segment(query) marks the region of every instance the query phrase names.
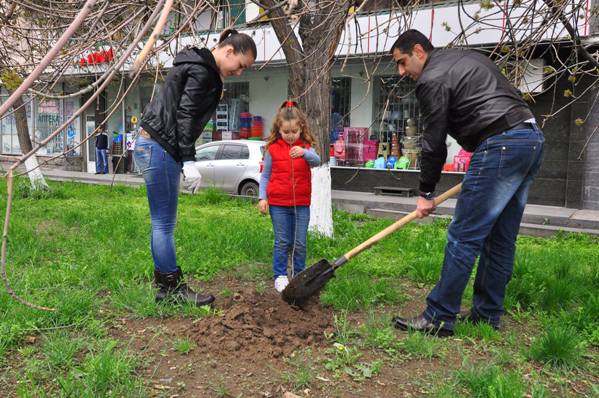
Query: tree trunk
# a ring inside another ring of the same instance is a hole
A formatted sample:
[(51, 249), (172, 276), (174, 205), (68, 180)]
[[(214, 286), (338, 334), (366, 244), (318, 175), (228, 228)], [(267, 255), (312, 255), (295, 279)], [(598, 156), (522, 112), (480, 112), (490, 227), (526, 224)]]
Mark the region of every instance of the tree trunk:
[[(331, 60), (326, 60), (326, 54), (314, 52), (312, 57), (305, 58), (302, 79), (304, 83), (300, 93), (293, 92), (295, 96), (301, 95), (300, 99), (301, 107), (305, 110), (311, 130), (317, 141), (317, 150), (321, 159), (321, 165), (312, 169), (312, 194), (309, 229), (329, 237), (333, 236), (331, 177), (328, 161), (329, 157), (329, 146), (330, 116), (331, 112), (330, 105), (331, 75), (330, 69)], [(307, 47), (305, 51), (312, 52)]]
[[(29, 133), (26, 109), (24, 105), (23, 97), (19, 97), (15, 102), (13, 106), (18, 138), (21, 150), (23, 154), (30, 152), (33, 148)], [(25, 166), (33, 189), (47, 189), (49, 188), (39, 167), (36, 155), (34, 155), (25, 160)]]

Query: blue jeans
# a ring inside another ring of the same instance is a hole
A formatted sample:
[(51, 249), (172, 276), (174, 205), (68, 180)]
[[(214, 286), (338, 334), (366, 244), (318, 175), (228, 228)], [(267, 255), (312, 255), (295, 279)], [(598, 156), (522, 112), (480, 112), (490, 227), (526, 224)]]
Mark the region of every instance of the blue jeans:
[(152, 228), (151, 233), (151, 250), (156, 270), (162, 273), (169, 273), (178, 271), (176, 259), (176, 254), (174, 236), (174, 230), (176, 223), (176, 219), (181, 168), (181, 164), (177, 162), (154, 140), (142, 137), (138, 137), (135, 144), (134, 159), (142, 173), (145, 181), (150, 211)]
[(106, 149), (102, 149), (96, 148), (96, 173), (104, 173), (104, 174), (108, 173), (108, 162), (107, 151)]
[(512, 274), (517, 234), (527, 200), (529, 187), (540, 168), (544, 143), (544, 136), (535, 124), (531, 129), (510, 130), (488, 138), (474, 152), (459, 195), (453, 220), (448, 228), (448, 240), (440, 279), (427, 298), (427, 307), (424, 313), (425, 318), (448, 329), (453, 329), (456, 315), (460, 310), (460, 303), (476, 259), (480, 255), (474, 288), (472, 316), (485, 320), (498, 327), (500, 317), (504, 311), (503, 305), (506, 287)]
[(293, 206), (269, 206), (269, 210), (271, 217), (275, 238), (273, 256), (273, 273), (275, 278), (279, 276), (287, 276), (287, 267), (289, 254), (292, 253), (294, 274), (301, 272), (305, 269), (305, 265), (307, 249), (307, 233), (310, 216), (310, 206), (296, 206), (295, 211)]

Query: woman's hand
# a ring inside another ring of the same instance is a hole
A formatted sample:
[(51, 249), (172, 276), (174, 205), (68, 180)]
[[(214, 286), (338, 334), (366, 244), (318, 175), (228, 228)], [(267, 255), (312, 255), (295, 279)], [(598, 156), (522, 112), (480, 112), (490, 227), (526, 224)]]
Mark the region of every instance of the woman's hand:
[(258, 208), (261, 214), (266, 214), (268, 213), (268, 204), (267, 200), (263, 199), (258, 202)]
[(302, 147), (298, 146), (295, 146), (291, 148), (290, 152), (290, 156), (293, 158), (298, 158), (303, 157), (304, 153), (304, 149)]

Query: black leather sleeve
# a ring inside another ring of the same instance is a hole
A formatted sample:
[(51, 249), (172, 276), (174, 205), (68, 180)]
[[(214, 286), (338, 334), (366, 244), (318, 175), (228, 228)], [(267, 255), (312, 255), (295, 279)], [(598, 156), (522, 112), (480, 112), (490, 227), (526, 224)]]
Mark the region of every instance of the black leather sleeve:
[(179, 104), (177, 108), (176, 118), (177, 128), (177, 139), (181, 161), (195, 160), (195, 142), (204, 126), (200, 125), (200, 121), (205, 113), (210, 112), (211, 105), (214, 100), (210, 94), (212, 84), (208, 81), (214, 77), (201, 65), (194, 64), (188, 66), (187, 76)]
[(450, 90), (443, 83), (435, 81), (426, 81), (417, 85), (416, 91), (421, 113), (421, 120), (423, 128), (423, 136), (422, 140), (420, 184), (419, 189), (423, 192), (433, 192), (439, 180), (441, 173), (447, 154), (446, 140), (448, 128), (448, 113), (450, 104), (451, 96)]

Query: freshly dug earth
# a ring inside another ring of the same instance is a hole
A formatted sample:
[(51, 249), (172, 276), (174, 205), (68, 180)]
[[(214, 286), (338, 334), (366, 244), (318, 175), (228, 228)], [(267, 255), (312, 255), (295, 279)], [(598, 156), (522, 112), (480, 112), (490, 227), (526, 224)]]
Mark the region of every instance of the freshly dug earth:
[(197, 347), (205, 352), (219, 352), (249, 358), (286, 356), (299, 349), (322, 342), (327, 334), (333, 333), (333, 317), (331, 309), (321, 306), (315, 298), (301, 307), (289, 306), (272, 288), (260, 293), (253, 289), (245, 287), (237, 290), (231, 297), (221, 300), (217, 308), (223, 309), (223, 315), (200, 319), (191, 326), (188, 335), (197, 343)]

